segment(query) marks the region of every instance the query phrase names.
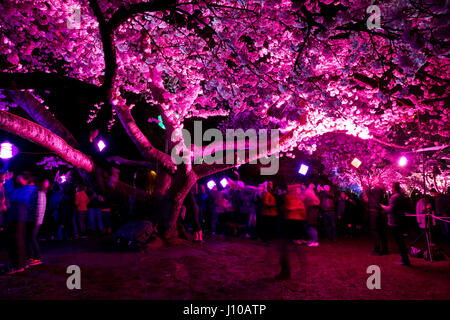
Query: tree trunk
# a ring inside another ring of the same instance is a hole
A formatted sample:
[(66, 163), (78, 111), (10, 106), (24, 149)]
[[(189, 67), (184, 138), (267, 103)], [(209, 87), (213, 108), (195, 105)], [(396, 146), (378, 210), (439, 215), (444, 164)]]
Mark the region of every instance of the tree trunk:
[(191, 189), (197, 181), (198, 179), (197, 175), (193, 172), (191, 172), (184, 176), (185, 177), (178, 175), (172, 182), (168, 194), (168, 198), (172, 205), (170, 210), (164, 218), (165, 223), (164, 227), (163, 236), (166, 239), (172, 239), (178, 237), (178, 226), (177, 224), (182, 207), (185, 199)]

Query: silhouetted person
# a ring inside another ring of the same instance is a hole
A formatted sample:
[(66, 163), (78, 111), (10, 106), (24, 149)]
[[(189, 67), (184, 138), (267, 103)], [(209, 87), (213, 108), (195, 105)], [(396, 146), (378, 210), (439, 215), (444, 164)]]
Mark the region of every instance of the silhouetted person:
[(320, 193), (320, 205), (323, 212), (323, 218), (326, 232), (329, 239), (336, 242), (336, 217), (334, 200), (334, 196), (329, 185), (325, 185)]
[(4, 224), (7, 207), (6, 194), (4, 188), (5, 178), (6, 176), (4, 172), (0, 172), (0, 231), (3, 231), (5, 223)]
[(309, 240), (308, 246), (315, 247), (319, 246), (317, 225), (318, 227), (320, 213), (319, 209), (320, 201), (316, 194), (314, 190), (316, 185), (310, 184), (308, 188), (303, 192), (304, 199), (304, 203), (306, 208), (307, 220), (306, 218), (307, 224), (308, 241)]
[(278, 215), (278, 211), (276, 199), (274, 193), (273, 184), (270, 180), (267, 184), (267, 190), (264, 191), (262, 197), (262, 214), (261, 218), (262, 222), (262, 241), (272, 240), (273, 236), (277, 222)]
[(384, 187), (382, 183), (378, 180), (375, 181), (375, 186), (371, 188), (366, 196), (366, 200), (368, 203), (369, 216), (369, 220), (370, 228), (374, 243), (373, 251), (372, 254), (381, 255), (388, 254), (387, 231), (387, 216), (385, 212), (383, 212), (381, 205), (385, 198), (386, 192)]
[(18, 187), (14, 188), (12, 181), (8, 180), (5, 186), (6, 193), (11, 205), (8, 211), (7, 217), (8, 229), (8, 241), (9, 257), (12, 267), (9, 274), (13, 274), (18, 272), (22, 272), (27, 267), (26, 262), (27, 257), (26, 246), (26, 229), (27, 223), (30, 219), (32, 210), (34, 206), (33, 203), (37, 190), (37, 186), (29, 184), (32, 177), (26, 173), (21, 175), (17, 176), (16, 180)]
[(407, 205), (406, 203), (407, 199), (404, 195), (399, 183), (395, 182), (392, 187), (393, 194), (389, 200), (389, 206), (380, 205), (387, 212), (388, 216), (388, 225), (392, 230), (402, 258), (401, 265), (410, 266), (410, 263), (406, 246), (404, 240), (402, 227), (403, 227), (405, 208)]
[(38, 234), (41, 226), (43, 222), (46, 211), (47, 199), (47, 193), (49, 186), (49, 181), (45, 179), (40, 183), (37, 191), (35, 199), (36, 203), (30, 208), (32, 209), (30, 221), (27, 224), (27, 235), (26, 240), (28, 259), (28, 264), (32, 266), (42, 264), (42, 260), (40, 248), (38, 242)]

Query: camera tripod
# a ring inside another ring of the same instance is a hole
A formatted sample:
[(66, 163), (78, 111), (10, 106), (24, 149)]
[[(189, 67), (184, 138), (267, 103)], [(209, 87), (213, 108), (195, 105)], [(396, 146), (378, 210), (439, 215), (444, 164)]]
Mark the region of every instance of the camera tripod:
[(415, 243), (425, 236), (426, 240), (426, 248), (430, 262), (434, 261), (433, 260), (432, 249), (431, 232), (432, 218), (432, 214), (429, 208), (426, 208), (424, 213), (425, 217), (425, 227), (419, 236), (413, 241), (409, 247), (411, 248)]

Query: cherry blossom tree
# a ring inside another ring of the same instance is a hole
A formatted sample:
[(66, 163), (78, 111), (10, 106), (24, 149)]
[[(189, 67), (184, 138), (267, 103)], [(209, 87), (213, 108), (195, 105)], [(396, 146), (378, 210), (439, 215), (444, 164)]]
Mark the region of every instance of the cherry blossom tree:
[[(344, 189), (350, 189), (359, 193), (369, 190), (377, 181), (383, 183), (387, 189), (390, 189), (394, 182), (400, 182), (405, 191), (410, 192), (416, 189), (423, 192), (424, 186), (427, 193), (433, 188), (444, 194), (450, 182), (450, 169), (446, 162), (445, 153), (440, 150), (430, 150), (430, 155), (423, 152), (413, 152), (403, 149), (387, 147), (372, 140), (365, 140), (351, 136), (342, 137), (333, 133), (327, 133), (322, 138), (322, 143), (315, 153), (316, 157), (321, 160), (324, 167), (324, 172), (329, 176), (333, 183)], [(356, 158), (362, 162), (357, 169), (351, 162)], [(400, 160), (404, 156), (407, 161), (401, 165)]]
[[(367, 0), (323, 0), (319, 1), (269, 0), (154, 1), (82, 0), (9, 0), (0, 5), (0, 81), (1, 95), (0, 128), (19, 135), (52, 150), (65, 161), (87, 172), (99, 172), (91, 158), (79, 151), (79, 145), (72, 135), (49, 111), (44, 98), (38, 94), (43, 90), (72, 89), (82, 96), (94, 97), (93, 108), (111, 109), (114, 123), (119, 122), (145, 160), (156, 160), (164, 170), (159, 176), (174, 204), (164, 229), (167, 237), (175, 235), (175, 224), (185, 196), (198, 179), (218, 171), (228, 169), (233, 165), (187, 164), (175, 165), (168, 151), (176, 147), (193, 157), (194, 149), (184, 141), (182, 131), (188, 119), (222, 117), (221, 128), (279, 129), (281, 133), (279, 144), (281, 155), (291, 156), (297, 148), (314, 153), (328, 132), (344, 138), (349, 135), (389, 148), (409, 150), (448, 143), (449, 93), (448, 37), (449, 11), (445, 1), (431, 0), (378, 1), (382, 21), (378, 29), (369, 28), (367, 8), (373, 3)], [(166, 129), (167, 150), (158, 150), (137, 124), (132, 114), (135, 96), (146, 102), (146, 108), (156, 108)], [(35, 122), (30, 122), (13, 114), (14, 105), (24, 109)]]

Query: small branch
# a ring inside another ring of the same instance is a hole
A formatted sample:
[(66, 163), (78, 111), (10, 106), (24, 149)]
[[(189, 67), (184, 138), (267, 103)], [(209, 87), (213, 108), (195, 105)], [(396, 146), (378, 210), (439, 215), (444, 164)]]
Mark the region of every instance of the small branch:
[(258, 160), (258, 159), (271, 156), (274, 152), (279, 151), (281, 147), (288, 143), (292, 137), (295, 130), (294, 129), (282, 135), (279, 139), (278, 143), (278, 147), (272, 151), (272, 146), (267, 146), (267, 152), (263, 153), (256, 151), (256, 155), (250, 158), (250, 154), (243, 159), (240, 159), (240, 163), (230, 164), (214, 164), (210, 165), (205, 163), (200, 164), (193, 167), (195, 174), (200, 178), (235, 167), (238, 164), (242, 165), (243, 164)]
[(378, 88), (379, 86), (379, 79), (373, 79), (362, 74), (358, 73), (353, 73), (354, 79), (355, 79), (363, 83), (368, 85), (373, 88)]
[(386, 146), (399, 149), (410, 150), (410, 148), (403, 146), (401, 146), (394, 144), (383, 141), (377, 138), (373, 137), (372, 140)]
[(112, 162), (116, 162), (120, 164), (131, 166), (141, 167), (145, 167), (153, 169), (155, 168), (154, 164), (152, 162), (144, 161), (139, 161), (126, 159), (119, 156), (113, 156), (108, 158), (107, 157), (107, 161)]

